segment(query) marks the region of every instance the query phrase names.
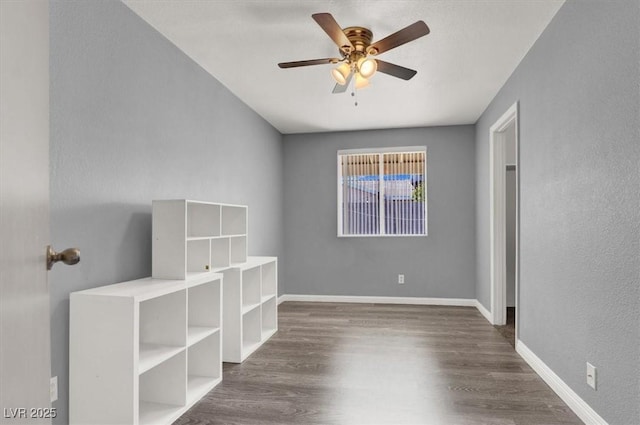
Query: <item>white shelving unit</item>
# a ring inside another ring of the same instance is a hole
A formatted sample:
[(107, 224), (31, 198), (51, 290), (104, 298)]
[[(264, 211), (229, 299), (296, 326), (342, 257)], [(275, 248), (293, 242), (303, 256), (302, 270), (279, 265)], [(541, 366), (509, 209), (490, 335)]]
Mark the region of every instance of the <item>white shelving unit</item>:
[(152, 272), (153, 278), (182, 279), (194, 274), (222, 270), (247, 261), (247, 242), (248, 208), (244, 206), (187, 200), (158, 200), (152, 202), (153, 210)]
[(224, 273), (223, 309), (224, 313), (223, 328), (223, 361), (240, 363), (277, 331), (277, 259), (273, 257), (247, 257), (248, 208), (244, 206), (187, 200), (155, 200), (153, 204), (153, 255), (152, 276), (157, 278), (182, 279), (211, 271)]
[(222, 380), (222, 361), (241, 362), (277, 331), (277, 259), (273, 257), (247, 257), (248, 208), (244, 206), (185, 200), (153, 200), (152, 277), (72, 293), (70, 297), (70, 424), (170, 424)]
[(258, 348), (277, 331), (277, 257), (248, 257), (245, 263), (228, 268), (222, 271), (224, 275), (223, 284), (224, 301), (223, 314), (223, 362), (240, 363)]
[(193, 404), (222, 380), (222, 308), (222, 274), (202, 273), (185, 280), (171, 280), (147, 278), (72, 293), (70, 297), (70, 424), (157, 424), (173, 422)]

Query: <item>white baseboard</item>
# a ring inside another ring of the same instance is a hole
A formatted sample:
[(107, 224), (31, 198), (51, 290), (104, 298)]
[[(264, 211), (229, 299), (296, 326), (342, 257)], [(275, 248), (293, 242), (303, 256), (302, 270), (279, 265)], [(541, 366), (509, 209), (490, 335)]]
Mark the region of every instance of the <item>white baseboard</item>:
[(586, 425), (607, 425), (607, 422), (600, 416), (576, 393), (520, 340), (516, 341), (516, 351), (532, 368), (551, 388), (571, 409)]
[(442, 298), (410, 297), (394, 297), (372, 296), (346, 296), (324, 295), (304, 295), (286, 294), (280, 296), (278, 300), (278, 304), (287, 301), (318, 302), (349, 303), (366, 303), (389, 304), (424, 305), (457, 306), (476, 306), (476, 299)]
[(477, 300), (475, 300), (475, 306), (478, 310), (485, 318), (491, 325), (492, 323), (492, 314)]

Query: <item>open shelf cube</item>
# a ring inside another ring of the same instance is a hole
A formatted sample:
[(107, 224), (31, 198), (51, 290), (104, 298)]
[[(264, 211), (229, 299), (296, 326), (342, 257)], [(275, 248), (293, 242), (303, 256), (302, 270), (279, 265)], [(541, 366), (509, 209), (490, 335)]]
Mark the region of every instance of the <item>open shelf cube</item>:
[(255, 267), (255, 268), (244, 270), (242, 273), (242, 303), (243, 313), (260, 304), (261, 300), (260, 289), (260, 267)]
[(263, 338), (267, 338), (271, 336), (277, 329), (277, 301), (274, 296), (263, 303), (261, 310), (262, 315), (261, 319), (262, 333)]
[(261, 322), (260, 324), (261, 316), (260, 309), (252, 309), (243, 316), (242, 331), (242, 342), (243, 350), (249, 352), (253, 352), (261, 342), (262, 337), (261, 332)]
[(277, 266), (276, 262), (269, 262), (262, 265), (261, 269), (262, 287), (262, 297), (269, 297), (277, 295)]
[(180, 414), (180, 409), (186, 405), (186, 372), (185, 368), (186, 352), (182, 351), (181, 353), (140, 375), (139, 382), (139, 412), (141, 424), (165, 422), (173, 419)]
[(243, 235), (247, 233), (247, 208), (243, 206), (222, 205), (222, 235)]
[(247, 258), (247, 238), (244, 236), (237, 236), (235, 237), (230, 237), (229, 242), (230, 256), (230, 260), (231, 264), (238, 264), (246, 262)]
[(179, 291), (147, 300), (140, 303), (139, 312), (139, 371), (146, 371), (165, 361), (182, 350), (186, 343), (185, 329), (186, 325), (186, 291)]
[(210, 239), (199, 239), (197, 240), (191, 240), (187, 241), (187, 272), (192, 273), (203, 273), (209, 271), (211, 267), (211, 260)]
[(187, 209), (187, 216), (186, 220), (187, 224), (187, 237), (212, 237), (220, 235), (221, 223), (221, 206), (216, 204), (202, 203), (189, 201), (186, 203)]
[(187, 293), (188, 299), (188, 338), (187, 345), (190, 346), (216, 332), (219, 332), (221, 327), (221, 284), (219, 279), (189, 288)]
[(219, 335), (210, 335), (187, 349), (187, 397), (188, 401), (197, 400), (205, 394), (218, 383), (222, 379), (221, 356), (221, 343)]
[(221, 324), (221, 298), (221, 288), (220, 280), (218, 279), (188, 288), (188, 322), (189, 326), (203, 326), (215, 328), (219, 328)]

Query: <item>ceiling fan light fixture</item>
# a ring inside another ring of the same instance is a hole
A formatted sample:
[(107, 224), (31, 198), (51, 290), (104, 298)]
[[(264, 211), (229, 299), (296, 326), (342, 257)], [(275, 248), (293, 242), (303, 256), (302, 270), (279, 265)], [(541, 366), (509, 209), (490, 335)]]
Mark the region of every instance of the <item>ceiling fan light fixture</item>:
[(362, 89), (368, 87), (370, 83), (368, 79), (362, 76), (361, 73), (356, 73), (355, 78), (355, 88), (358, 89)]
[(359, 72), (365, 79), (373, 76), (377, 70), (377, 60), (370, 58), (364, 57), (359, 59), (357, 63)]
[(348, 77), (351, 71), (351, 67), (346, 62), (337, 67), (331, 70), (331, 74), (334, 79), (337, 83), (341, 85), (345, 85)]

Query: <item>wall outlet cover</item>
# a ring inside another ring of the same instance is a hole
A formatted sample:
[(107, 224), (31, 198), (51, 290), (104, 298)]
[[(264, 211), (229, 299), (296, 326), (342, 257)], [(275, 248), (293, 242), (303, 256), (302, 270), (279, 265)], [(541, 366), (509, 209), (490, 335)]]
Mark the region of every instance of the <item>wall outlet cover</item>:
[(405, 282), (405, 278), (404, 274), (399, 274), (398, 277), (398, 284), (404, 284)]
[(597, 368), (591, 364), (587, 362), (587, 384), (595, 390), (597, 390)]
[(50, 401), (53, 402), (57, 401), (58, 397), (58, 380), (57, 376), (55, 376), (50, 378)]

